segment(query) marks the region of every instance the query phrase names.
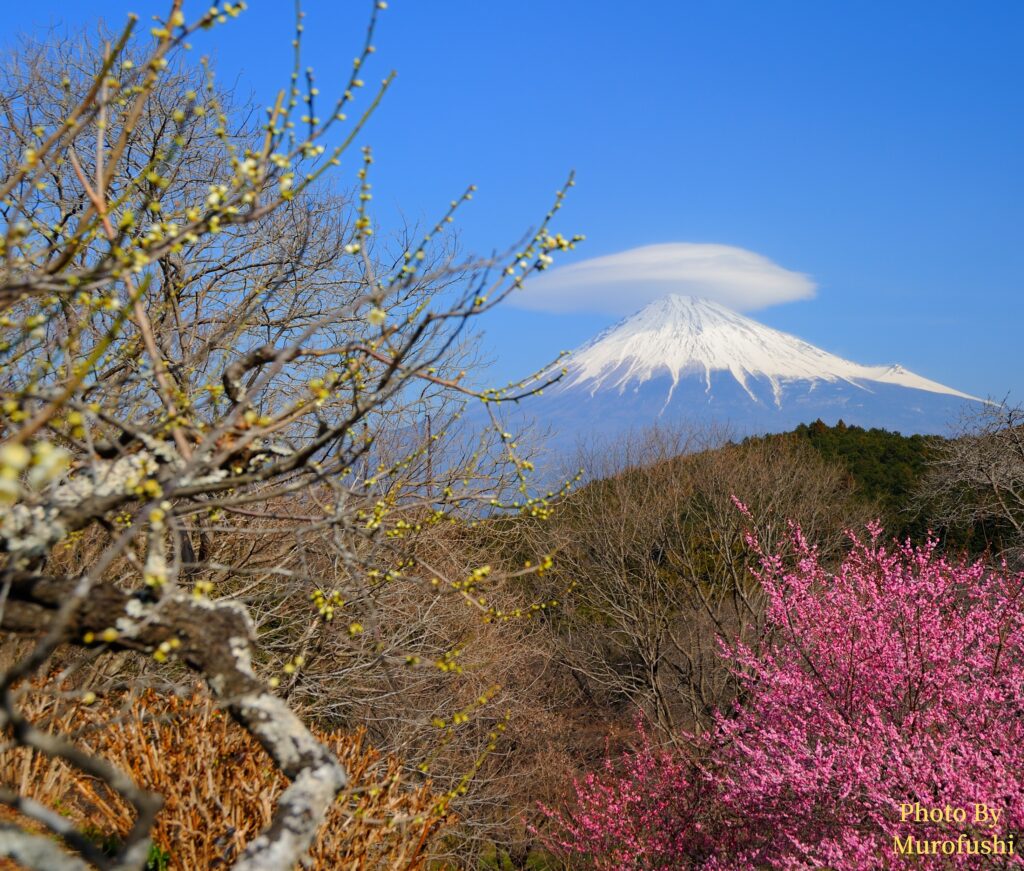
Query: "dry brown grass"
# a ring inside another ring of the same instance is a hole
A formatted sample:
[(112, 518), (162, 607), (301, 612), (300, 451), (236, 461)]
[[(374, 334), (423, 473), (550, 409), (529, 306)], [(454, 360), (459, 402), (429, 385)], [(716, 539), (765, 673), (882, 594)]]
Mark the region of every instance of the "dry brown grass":
[[(139, 785), (164, 795), (165, 802), (153, 833), (154, 843), (170, 857), (169, 868), (184, 871), (227, 867), (247, 842), (270, 823), (275, 802), (287, 783), (257, 742), (198, 691), (187, 697), (171, 697), (150, 691), (128, 698), (109, 695), (91, 705), (62, 697), (50, 687), (31, 693), (23, 707), (25, 714), (44, 728), (76, 736), (74, 740), (127, 771)], [(446, 823), (428, 784), (411, 786), (402, 782), (400, 762), (367, 746), (363, 733), (314, 732), (335, 752), (351, 774), (351, 787), (335, 804), (311, 852), (312, 869), (423, 869), (432, 840)], [(130, 807), (98, 782), (62, 763), (21, 748), (0, 751), (0, 781), (71, 818), (80, 829), (115, 838), (126, 835), (132, 820)]]

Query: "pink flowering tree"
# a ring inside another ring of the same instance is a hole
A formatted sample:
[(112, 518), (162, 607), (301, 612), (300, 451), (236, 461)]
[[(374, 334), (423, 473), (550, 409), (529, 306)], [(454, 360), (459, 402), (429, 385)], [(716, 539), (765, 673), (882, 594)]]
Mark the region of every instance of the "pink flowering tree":
[(682, 857), (692, 858), (709, 856), (713, 847), (699, 816), (702, 810), (700, 799), (703, 791), (701, 773), (692, 763), (670, 751), (657, 748), (651, 741), (642, 721), (637, 721), (638, 748), (621, 754), (620, 758), (606, 757), (601, 770), (574, 781), (575, 805), (572, 811), (562, 811), (540, 806), (552, 825), (553, 834), (547, 837), (549, 846), (556, 852), (604, 869), (677, 869)]
[[(803, 867), (820, 861), (838, 868), (912, 864), (897, 852), (894, 838), (956, 839), (962, 832), (980, 839), (992, 836), (988, 822), (975, 823), (975, 804), (1001, 812), (995, 832), (1004, 836), (1019, 830), (1024, 820), (1024, 639), (1024, 576), (942, 557), (933, 540), (920, 547), (882, 544), (880, 528), (869, 527), (867, 540), (857, 539), (837, 573), (826, 572), (813, 548), (796, 529), (793, 537), (795, 566), (787, 571), (779, 555), (764, 556), (759, 578), (768, 596), (768, 624), (774, 636), (757, 657), (742, 648), (733, 660), (749, 693), (734, 718), (721, 718), (713, 752), (719, 767), (716, 801), (744, 821), (744, 860), (776, 867)], [(931, 824), (903, 820), (902, 806), (916, 804), (928, 809), (965, 809), (967, 821)], [(959, 852), (965, 868), (976, 866), (977, 857)]]
[[(758, 577), (768, 597), (765, 635), (758, 649), (722, 647), (744, 690), (735, 710), (719, 714), (716, 729), (704, 739), (695, 768), (652, 754), (647, 745), (604, 773), (575, 783), (575, 812), (552, 816), (563, 852), (587, 856), (599, 868), (713, 867), (718, 868), (910, 868), (929, 861), (905, 850), (953, 840), (956, 852), (930, 857), (944, 867), (1017, 867), (1018, 854), (981, 858), (968, 850), (994, 836), (1005, 841), (1024, 827), (1024, 575), (942, 557), (933, 540), (921, 546), (886, 544), (877, 526), (869, 526), (867, 537), (856, 538), (838, 571), (826, 570), (811, 544), (794, 528), (790, 553), (763, 554)], [(643, 808), (641, 794), (675, 806), (676, 820), (643, 828), (619, 807)], [(943, 820), (920, 820), (930, 810)]]

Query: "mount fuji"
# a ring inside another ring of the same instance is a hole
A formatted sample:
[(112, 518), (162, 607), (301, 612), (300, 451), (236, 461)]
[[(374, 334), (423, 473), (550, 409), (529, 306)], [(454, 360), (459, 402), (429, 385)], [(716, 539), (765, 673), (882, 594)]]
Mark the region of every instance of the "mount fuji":
[(901, 366), (866, 366), (835, 356), (796, 337), (768, 327), (710, 300), (671, 294), (652, 303), (608, 329), (569, 355), (562, 379), (523, 409), (562, 438), (584, 435), (612, 435), (654, 424), (713, 422), (729, 426), (736, 435), (784, 431), (816, 419), (914, 433), (945, 433), (965, 409), (984, 401), (908, 371)]

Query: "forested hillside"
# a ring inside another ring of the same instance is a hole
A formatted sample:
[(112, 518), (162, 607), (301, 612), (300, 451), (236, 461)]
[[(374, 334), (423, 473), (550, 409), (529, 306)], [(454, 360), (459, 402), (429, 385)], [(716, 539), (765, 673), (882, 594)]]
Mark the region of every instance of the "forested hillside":
[(837, 462), (848, 472), (859, 494), (876, 505), (880, 517), (893, 535), (918, 535), (928, 530), (928, 523), (914, 500), (927, 469), (929, 457), (934, 457), (936, 445), (943, 440), (941, 436), (905, 435), (900, 433), (877, 428), (866, 429), (847, 425), (841, 420), (835, 426), (828, 426), (819, 419), (809, 424), (801, 424), (788, 434), (766, 436), (768, 440), (794, 438), (804, 441), (826, 460)]
[[(842, 421), (831, 427), (819, 420), (798, 426), (792, 433), (763, 437), (769, 440), (795, 438), (809, 444), (824, 459), (836, 462), (849, 473), (857, 494), (871, 504), (889, 535), (901, 539), (909, 537), (919, 542), (931, 532), (949, 549), (975, 555), (1007, 549), (1018, 531), (1005, 509), (1004, 496), (998, 492), (998, 479), (1012, 469), (1013, 450), (1005, 450), (1005, 456), (980, 451), (981, 444), (969, 431), (954, 439), (935, 435), (907, 435), (882, 429), (848, 426)], [(1011, 473), (1005, 484), (1006, 497), (1013, 504), (1015, 491)], [(1006, 422), (1011, 433), (1015, 425), (1011, 416)], [(982, 509), (976, 505), (980, 499), (987, 507)], [(982, 497), (995, 484), (997, 489)]]

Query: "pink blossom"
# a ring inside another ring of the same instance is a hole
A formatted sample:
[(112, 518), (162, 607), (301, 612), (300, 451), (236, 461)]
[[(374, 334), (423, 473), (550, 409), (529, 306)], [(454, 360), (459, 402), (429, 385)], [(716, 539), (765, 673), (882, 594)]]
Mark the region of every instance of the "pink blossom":
[[(979, 867), (979, 857), (962, 852), (924, 859), (899, 853), (894, 839), (950, 840), (1003, 838), (1024, 829), (1024, 575), (943, 557), (932, 540), (921, 546), (883, 544), (880, 527), (871, 525), (865, 538), (853, 537), (851, 549), (837, 572), (823, 567), (814, 548), (794, 526), (789, 552), (761, 555), (760, 579), (768, 598), (765, 634), (757, 648), (721, 648), (743, 689), (735, 710), (722, 712), (692, 761), (653, 750), (642, 732), (640, 749), (574, 785), (575, 810), (549, 813), (561, 852), (588, 857), (597, 868), (862, 868)], [(925, 809), (963, 809), (965, 822), (902, 821), (901, 806), (916, 804)], [(975, 820), (976, 804), (999, 810), (999, 824)], [(1012, 856), (1000, 857), (999, 866), (1019, 864), (1017, 845)]]

